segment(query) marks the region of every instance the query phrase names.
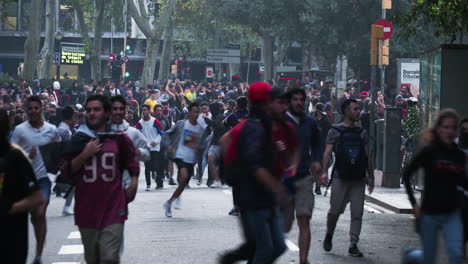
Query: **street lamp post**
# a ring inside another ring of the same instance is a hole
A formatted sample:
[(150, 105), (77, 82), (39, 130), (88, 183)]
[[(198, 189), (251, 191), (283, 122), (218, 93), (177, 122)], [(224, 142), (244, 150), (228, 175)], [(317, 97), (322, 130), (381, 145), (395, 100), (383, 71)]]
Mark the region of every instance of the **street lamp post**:
[(57, 41), (58, 53), (59, 54), (56, 69), (56, 79), (60, 79), (60, 73), (61, 55), (61, 51), (60, 42), (64, 36), (60, 29), (61, 28), (57, 28), (57, 30), (55, 33), (55, 40)]

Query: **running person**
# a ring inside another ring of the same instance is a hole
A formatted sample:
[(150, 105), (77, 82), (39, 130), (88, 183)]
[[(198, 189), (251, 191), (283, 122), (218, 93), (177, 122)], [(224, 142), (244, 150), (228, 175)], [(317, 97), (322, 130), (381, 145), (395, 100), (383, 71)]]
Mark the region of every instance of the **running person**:
[[(359, 102), (354, 99), (345, 99), (341, 106), (341, 110), (344, 115), (344, 120), (341, 124), (333, 126), (328, 133), (325, 150), (322, 163), (322, 168), (327, 168), (331, 154), (334, 150), (336, 156), (336, 160), (331, 184), (332, 188), (330, 202), (330, 209), (327, 216), (327, 227), (326, 236), (323, 243), (323, 247), (326, 252), (332, 251), (332, 240), (338, 219), (345, 209), (349, 201), (350, 205), (351, 215), (350, 236), (350, 245), (348, 251), (349, 255), (355, 257), (362, 257), (363, 255), (357, 246), (362, 226), (362, 218), (364, 210), (365, 188), (367, 183), (369, 194), (374, 190), (374, 172), (368, 150), (368, 138), (367, 131), (355, 125), (359, 120), (360, 112)], [(322, 184), (328, 184), (328, 170), (324, 169), (322, 177)], [(368, 178), (366, 178), (366, 170), (367, 168)]]
[[(165, 140), (168, 152), (174, 154), (174, 162), (178, 168), (178, 184), (177, 188), (169, 199), (163, 205), (166, 217), (172, 217), (171, 207), (173, 202), (177, 199), (180, 204), (180, 196), (185, 188), (188, 184), (191, 176), (194, 172), (194, 165), (198, 162), (200, 154), (203, 153), (202, 147), (204, 140), (202, 136), (204, 132), (204, 128), (197, 122), (198, 116), (200, 112), (200, 106), (196, 103), (191, 103), (188, 108), (189, 112), (188, 113), (189, 119), (178, 121), (165, 135), (164, 141)], [(176, 209), (180, 209), (180, 205), (176, 204)]]
[(322, 146), (319, 129), (316, 120), (312, 117), (304, 112), (305, 108), (306, 94), (304, 89), (295, 88), (289, 91), (287, 96), (289, 104), (288, 120), (294, 124), (297, 130), (300, 149), (300, 162), (293, 178), (295, 191), (292, 203), (284, 210), (285, 218), (285, 228), (286, 232), (290, 232), (295, 217), (299, 227), (299, 235), (298, 242), (299, 246), (300, 264), (307, 263), (311, 240), (311, 236), (310, 223), (314, 207), (314, 192), (313, 187), (314, 179), (313, 175), (320, 175), (321, 171)]
[[(105, 263), (120, 263), (120, 252), (123, 240), (124, 223), (128, 216), (128, 204), (134, 200), (138, 184), (139, 167), (136, 151), (130, 139), (124, 132), (109, 132), (107, 125), (107, 120), (110, 114), (111, 106), (107, 98), (101, 95), (93, 95), (88, 98), (85, 105), (86, 113), (86, 123), (80, 126), (65, 151), (65, 162), (61, 172), (66, 176), (74, 179), (76, 184), (75, 223), (79, 228), (84, 249), (85, 261), (90, 264)], [(131, 177), (131, 184), (125, 191), (123, 187), (122, 178), (122, 170), (128, 170)]]
[(282, 217), (278, 205), (286, 203), (287, 194), (278, 175), (282, 173), (276, 169), (275, 163), (276, 145), (273, 138), (272, 123), (270, 112), (273, 108), (271, 100), (271, 88), (269, 84), (261, 82), (256, 82), (249, 88), (249, 99), (251, 106), (250, 115), (246, 122), (237, 126), (221, 139), (221, 145), (225, 147), (224, 141), (239, 130), (238, 139), (234, 144), (237, 149), (239, 166), (242, 171), (237, 176), (237, 183), (233, 185), (233, 192), (234, 202), (239, 208), (246, 241), (238, 250), (226, 254), (221, 258), (221, 263), (233, 263), (238, 260), (247, 258), (254, 264), (272, 263), (285, 252), (286, 247), (284, 242)]
[(151, 110), (150, 106), (146, 104), (142, 106), (142, 112), (143, 116), (141, 120), (137, 123), (136, 127), (146, 138), (148, 143), (148, 147), (150, 151), (150, 159), (145, 162), (145, 176), (147, 185), (145, 190), (150, 192), (151, 184), (151, 177), (156, 181), (156, 189), (163, 189), (163, 154), (161, 151), (161, 144), (163, 132), (159, 121), (151, 116)]
[[(59, 124), (58, 129), (58, 133), (60, 134), (62, 142), (66, 142), (70, 141), (73, 134), (75, 130), (75, 126), (77, 122), (77, 115), (73, 107), (69, 106), (65, 106), (62, 111), (63, 121)], [(69, 187), (65, 197), (66, 200), (62, 211), (62, 215), (66, 216), (73, 215), (73, 209), (72, 211), (71, 206), (74, 196), (75, 190), (74, 186), (68, 185)]]
[[(120, 131), (125, 132), (132, 142), (134, 146), (138, 153), (138, 159), (142, 161), (146, 161), (150, 159), (150, 152), (148, 146), (146, 137), (137, 129), (131, 126), (124, 118), (126, 110), (127, 101), (120, 95), (118, 95), (110, 98), (111, 108), (111, 130), (116, 132)], [(128, 171), (124, 171), (123, 176), (124, 183), (124, 187), (127, 188), (130, 184), (130, 176)]]
[(29, 157), (32, 161), (32, 166), (39, 186), (42, 193), (44, 202), (37, 208), (31, 212), (31, 220), (33, 225), (36, 238), (36, 257), (33, 263), (38, 264), (42, 263), (41, 258), (45, 242), (47, 230), (46, 215), (46, 211), (50, 200), (51, 190), (51, 182), (48, 176), (47, 172), (39, 147), (54, 142), (60, 142), (61, 139), (57, 129), (54, 125), (43, 121), (42, 116), (43, 109), (42, 102), (38, 96), (31, 96), (26, 103), (26, 107), (29, 120), (16, 127), (11, 138), (11, 144), (16, 144), (23, 148), (29, 155)]
[(221, 156), (221, 152), (219, 144), (220, 139), (228, 130), (222, 126), (222, 121), (224, 120), (224, 116), (222, 106), (219, 102), (215, 102), (210, 105), (212, 116), (212, 120), (208, 120), (208, 123), (213, 132), (208, 152), (208, 167), (210, 172), (214, 179), (214, 183), (210, 187), (218, 188), (222, 187), (218, 171), (218, 167), (220, 164)]
[[(222, 122), (222, 126), (228, 130), (233, 128), (234, 127), (238, 124), (246, 119), (249, 113), (248, 110), (248, 101), (246, 97), (243, 96), (238, 98), (237, 97), (235, 109), (236, 111), (233, 113), (228, 111), (228, 115), (224, 121)], [(234, 216), (239, 216), (239, 211), (236, 205), (235, 203), (233, 207), (228, 214)]]
[[(442, 231), (450, 264), (457, 264), (462, 263), (463, 251), (463, 227), (461, 219), (461, 211), (464, 205), (460, 200), (460, 191), (467, 193), (467, 180), (465, 174), (465, 155), (454, 142), (457, 133), (458, 115), (454, 110), (446, 109), (440, 112), (432, 128), (428, 129), (425, 145), (413, 159), (407, 167), (403, 175), (406, 190), (414, 210), (414, 214), (420, 225), (420, 232), (424, 255), (423, 263), (432, 264), (436, 262), (437, 250), (438, 232)], [(420, 206), (416, 201), (413, 192), (411, 181), (411, 176), (420, 168), (424, 168), (424, 194)]]

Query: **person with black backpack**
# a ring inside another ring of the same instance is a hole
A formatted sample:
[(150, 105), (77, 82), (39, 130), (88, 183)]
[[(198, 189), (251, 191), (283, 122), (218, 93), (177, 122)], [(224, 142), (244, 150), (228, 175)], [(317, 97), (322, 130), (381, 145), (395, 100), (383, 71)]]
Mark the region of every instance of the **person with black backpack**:
[[(328, 133), (322, 165), (325, 169), (329, 162), (331, 153), (334, 152), (336, 159), (332, 174), (331, 183), (332, 189), (330, 203), (331, 206), (327, 216), (327, 230), (323, 245), (324, 251), (329, 252), (332, 248), (332, 239), (339, 216), (343, 213), (349, 201), (350, 202), (351, 218), (349, 255), (355, 257), (362, 257), (363, 255), (357, 246), (362, 225), (362, 218), (364, 209), (365, 189), (367, 183), (369, 194), (371, 194), (374, 188), (374, 176), (372, 162), (369, 158), (368, 145), (368, 135), (366, 130), (356, 125), (359, 120), (360, 112), (359, 102), (354, 99), (346, 99), (341, 106), (341, 110), (344, 115), (344, 119), (342, 123), (332, 126)], [(323, 184), (327, 184), (329, 179), (327, 170), (324, 170), (322, 177)], [(368, 174), (366, 178), (366, 169)]]

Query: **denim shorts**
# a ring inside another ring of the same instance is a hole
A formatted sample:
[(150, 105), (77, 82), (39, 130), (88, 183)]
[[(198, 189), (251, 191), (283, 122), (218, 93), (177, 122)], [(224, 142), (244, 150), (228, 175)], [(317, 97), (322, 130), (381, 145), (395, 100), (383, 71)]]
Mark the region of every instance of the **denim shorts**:
[(47, 201), (51, 200), (50, 199), (51, 193), (51, 186), (52, 184), (49, 178), (48, 177), (44, 177), (42, 178), (41, 178), (37, 181), (41, 192), (44, 200)]

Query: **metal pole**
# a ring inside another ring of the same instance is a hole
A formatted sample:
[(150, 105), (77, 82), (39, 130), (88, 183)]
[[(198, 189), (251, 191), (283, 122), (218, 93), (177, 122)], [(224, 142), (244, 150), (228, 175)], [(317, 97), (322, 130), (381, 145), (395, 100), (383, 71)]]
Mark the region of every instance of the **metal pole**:
[[(220, 41), (220, 26), (218, 20), (216, 20), (215, 23), (215, 49), (219, 49)], [(220, 78), (222, 74), (221, 75), (222, 70), (221, 69), (221, 65), (220, 63), (216, 63), (215, 65), (216, 79), (221, 80), (221, 78)]]
[(114, 20), (115, 19), (111, 18), (111, 34), (110, 49), (110, 53), (113, 53), (113, 42), (114, 26)]
[(61, 60), (60, 62), (61, 58), (61, 46), (62, 44), (59, 39), (58, 43), (60, 45), (57, 45), (59, 49), (59, 51), (58, 51), (60, 55), (59, 58), (59, 62), (56, 66), (56, 79), (59, 80), (60, 78), (60, 70)]
[[(127, 37), (127, 24), (128, 16), (127, 18), (128, 12), (128, 5), (127, 0), (125, 0), (125, 7), (123, 11), (124, 13), (124, 43), (123, 50), (124, 56), (126, 55)], [(126, 64), (125, 62), (122, 66), (122, 78), (123, 82), (125, 82)]]
[(375, 153), (375, 101), (377, 93), (376, 88), (376, 72), (377, 66), (375, 65), (371, 65), (370, 80), (371, 101), (370, 116), (370, 124), (369, 143), (370, 141), (369, 148), (370, 156), (374, 161)]
[[(385, 93), (385, 72), (386, 66), (381, 63), (380, 64), (381, 78), (380, 86), (380, 90), (384, 96)], [(382, 9), (382, 19), (386, 19), (386, 9)], [(381, 44), (381, 47), (384, 47), (385, 42), (384, 40), (380, 40)], [(382, 54), (381, 57), (383, 56)]]
[(249, 54), (249, 58), (247, 72), (246, 82), (248, 83), (249, 82), (250, 70), (251, 62), (251, 58), (253, 46), (253, 41), (250, 46)]

